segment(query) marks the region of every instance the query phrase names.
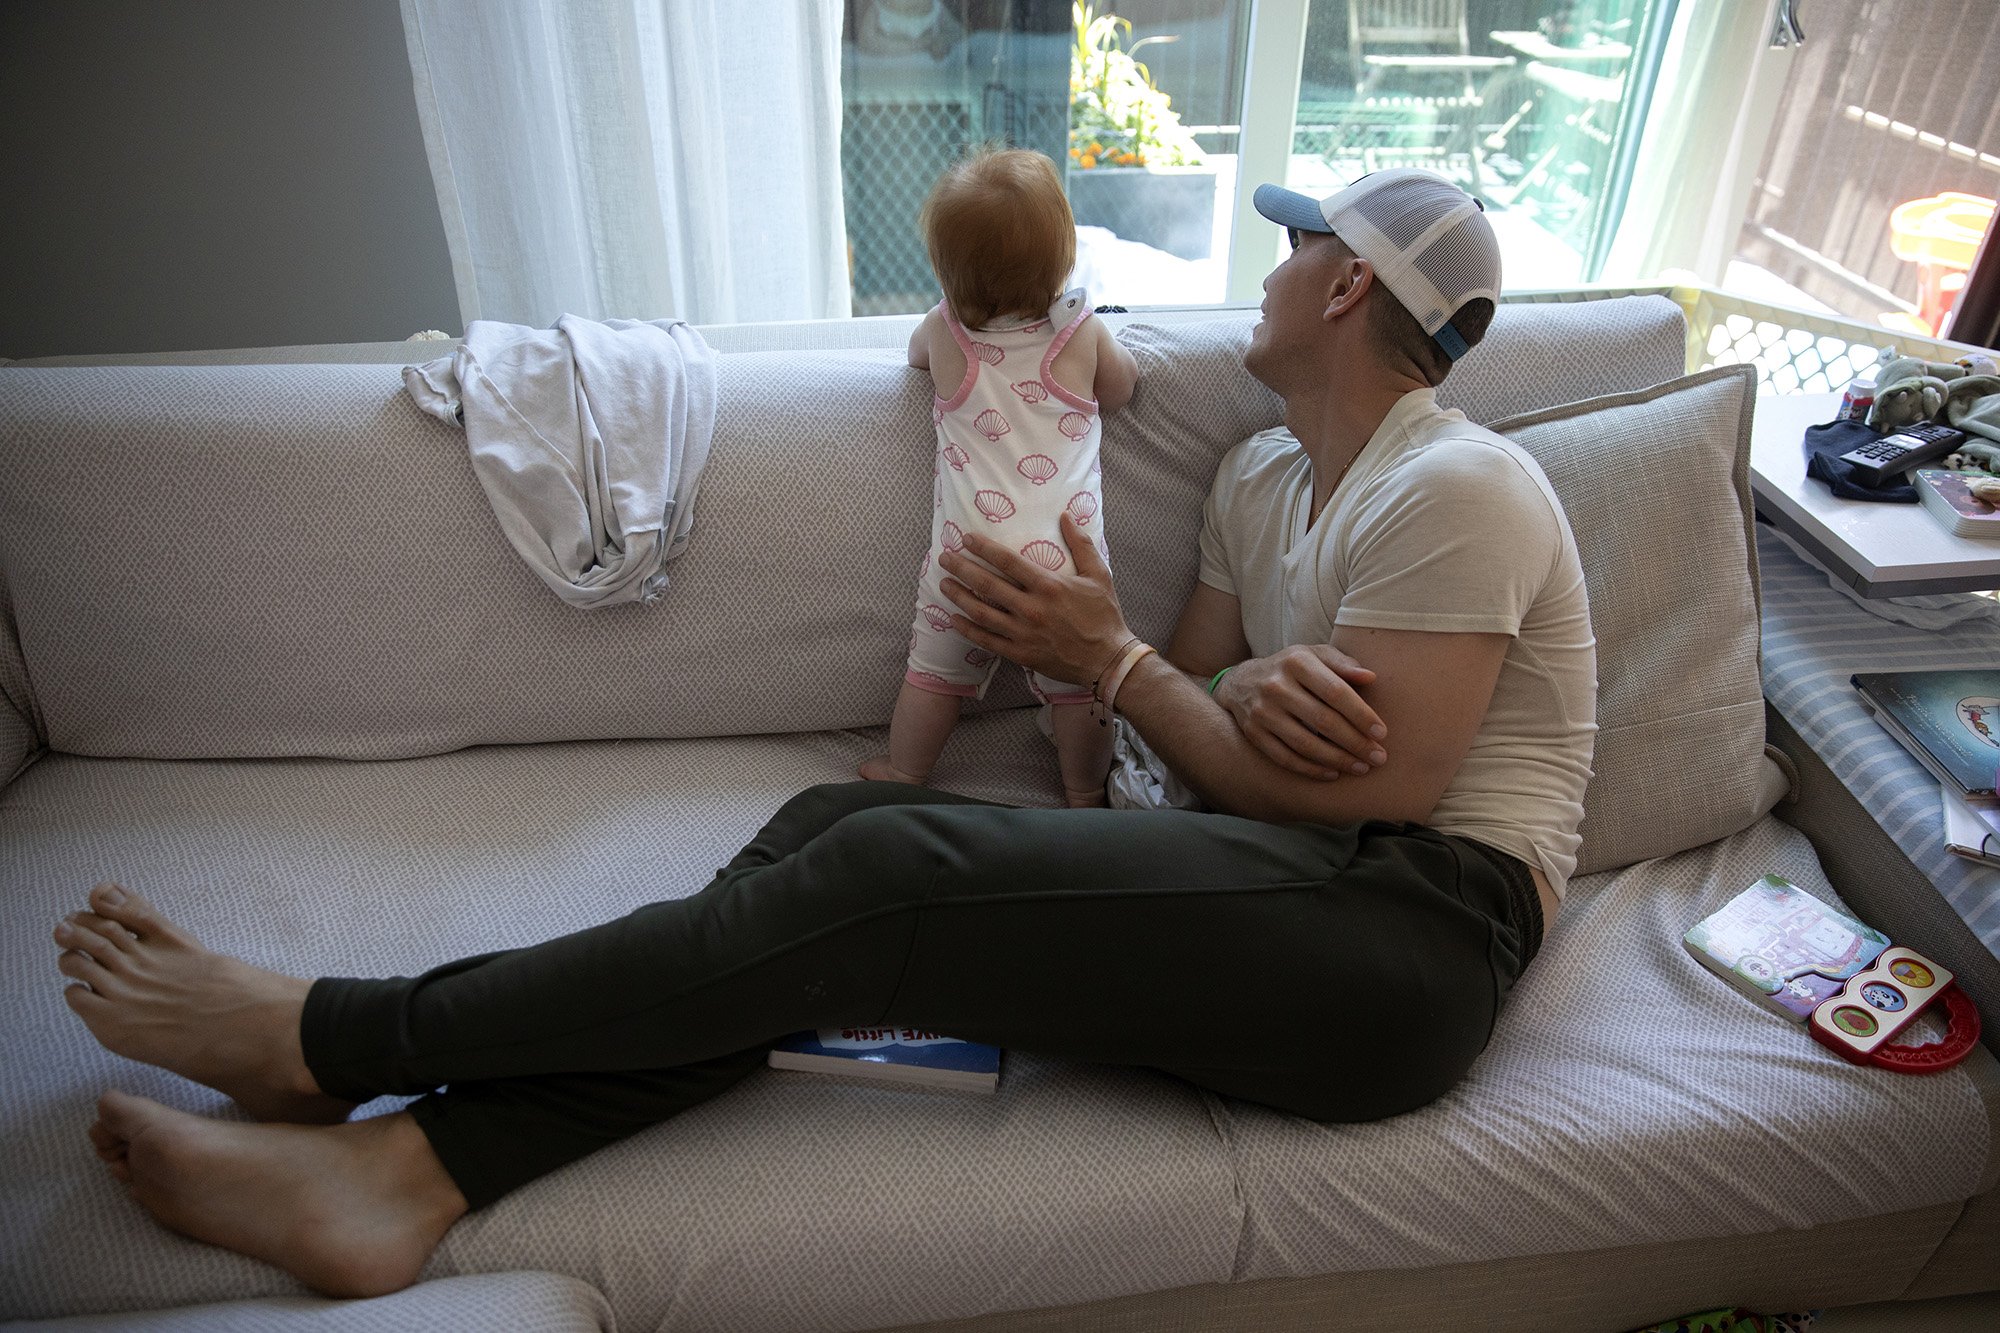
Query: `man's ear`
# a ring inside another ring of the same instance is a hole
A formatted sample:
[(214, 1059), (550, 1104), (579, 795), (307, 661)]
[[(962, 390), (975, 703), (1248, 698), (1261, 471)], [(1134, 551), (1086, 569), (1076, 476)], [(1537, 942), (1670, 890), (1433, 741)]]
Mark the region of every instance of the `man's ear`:
[(1341, 264), (1329, 289), (1322, 318), (1326, 323), (1352, 310), (1372, 286), (1374, 272), (1371, 263), (1358, 257), (1350, 257)]

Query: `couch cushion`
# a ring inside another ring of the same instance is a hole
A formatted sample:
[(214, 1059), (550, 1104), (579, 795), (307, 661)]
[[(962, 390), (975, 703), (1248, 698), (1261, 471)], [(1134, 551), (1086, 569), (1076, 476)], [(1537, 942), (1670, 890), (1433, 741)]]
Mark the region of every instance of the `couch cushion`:
[[(160, 1229), (108, 1177), (84, 1138), (95, 1096), (113, 1086), (205, 1113), (231, 1113), (211, 1091), (101, 1051), (64, 1004), (49, 929), (101, 877), (146, 891), (211, 945), (295, 974), (406, 974), (457, 956), (535, 942), (701, 886), (788, 796), (813, 783), (842, 779), (884, 740), (880, 731), (727, 740), (498, 747), (380, 765), (322, 761), (167, 763), (45, 757), (0, 795), (0, 1226), (0, 1320), (300, 1293), (278, 1270)], [(825, 1329), (920, 1321), (1227, 1279), (1241, 1217), (1214, 1125), (1215, 1101), (1174, 1077), (1146, 1070), (1064, 1064), (1010, 1051), (997, 1096), (912, 1092), (768, 1070), (674, 1120), (523, 1189), (455, 1227), (424, 1276), (538, 1268), (582, 1279), (606, 1294), (622, 1328)], [(950, 741), (937, 774), (951, 788), (1016, 803), (1059, 804), (1054, 757), (1026, 710), (968, 721)]]
[(283, 1297), (8, 1324), (8, 1333), (397, 1333), (420, 1329), (427, 1333), (484, 1333), (501, 1328), (511, 1333), (610, 1333), (616, 1327), (603, 1295), (579, 1280), (546, 1273), (518, 1272), (439, 1278), (378, 1299), (338, 1300), (314, 1297)]
[[(721, 359), (719, 424), (688, 553), (667, 567), (674, 583), (656, 606), (575, 611), (548, 594), (506, 545), (471, 472), (462, 435), (413, 408), (392, 365), (0, 368), (0, 559), (48, 744), (66, 753), (140, 757), (407, 757), (484, 743), (797, 731), (886, 722), (898, 687), (930, 512), (928, 380), (893, 349), (734, 354)], [(1199, 507), (1223, 451), (1278, 419), (1279, 403), (1239, 366), (1253, 315), (1172, 324), (1129, 323), (1122, 334), (1142, 363), (1138, 397), (1106, 426), (1104, 519), (1125, 606), (1138, 633), (1163, 641), (1193, 583)], [(1451, 380), (1448, 398), (1486, 420), (1532, 404), (1653, 383), (1679, 366), (1682, 317), (1664, 298), (1507, 307)], [(1011, 671), (984, 705), (1003, 708), (1028, 698)]]
[(1751, 367), (1714, 369), (1634, 393), (1586, 400), (1493, 424), (1537, 459), (1563, 503), (1580, 549), (1597, 643), (1598, 727), (1577, 872), (1586, 874), (1692, 848), (1740, 830), (1768, 811), (1785, 791), (1774, 764), (1764, 757), (1756, 563), (1747, 462), (1756, 381)]
[[(577, 1277), (605, 1293), (623, 1327), (821, 1329), (921, 1322), (1283, 1272), (1355, 1270), (1742, 1231), (1912, 1208), (1973, 1193), (1989, 1157), (1987, 1120), (1963, 1070), (1923, 1081), (1848, 1068), (1687, 960), (1677, 933), (1753, 877), (1773, 869), (1824, 895), (1803, 840), (1769, 820), (1725, 845), (1580, 884), (1468, 1082), (1432, 1108), (1374, 1125), (1324, 1126), (1226, 1101), (1154, 1072), (1007, 1055), (997, 1096), (910, 1093), (775, 1071), (521, 1191), (455, 1227), (425, 1277), (531, 1268)], [(111, 1085), (204, 1113), (230, 1114), (216, 1094), (99, 1050), (63, 1004), (48, 928), (100, 876), (148, 891), (213, 946), (295, 974), (408, 973), (454, 956), (528, 943), (700, 885), (789, 793), (843, 775), (882, 739), (877, 730), (778, 738), (489, 748), (409, 761), (161, 763), (46, 757), (0, 797), (0, 1066), (0, 1319), (296, 1294), (276, 1270), (157, 1228), (107, 1176), (83, 1138), (94, 1096)], [(1054, 760), (1026, 710), (968, 720), (940, 760), (941, 784), (989, 799), (1054, 804)]]
[(1489, 1046), (1462, 1082), (1428, 1108), (1369, 1125), (1321, 1126), (1226, 1100), (1227, 1136), (1241, 1176), (1247, 1214), (1238, 1280), (1433, 1265), (1775, 1231), (1961, 1201), (1992, 1187), (2000, 1095), (1990, 1052), (1939, 1076), (1917, 1078), (1851, 1065), (1699, 967), (1681, 946), (1682, 932), (1766, 873), (1780, 874), (1828, 903), (1839, 904), (1803, 834), (1768, 816), (1740, 834), (1674, 857), (1573, 880), (1557, 926), (1502, 1008)]

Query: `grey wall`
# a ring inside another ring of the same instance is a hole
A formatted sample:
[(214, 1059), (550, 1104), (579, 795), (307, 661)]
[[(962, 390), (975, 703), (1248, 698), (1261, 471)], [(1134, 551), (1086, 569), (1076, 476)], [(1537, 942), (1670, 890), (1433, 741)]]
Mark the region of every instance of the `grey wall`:
[(401, 339), (423, 328), (462, 332), (449, 258), (421, 136), (397, 0), (19, 0), (0, 8), (0, 355), (12, 357)]

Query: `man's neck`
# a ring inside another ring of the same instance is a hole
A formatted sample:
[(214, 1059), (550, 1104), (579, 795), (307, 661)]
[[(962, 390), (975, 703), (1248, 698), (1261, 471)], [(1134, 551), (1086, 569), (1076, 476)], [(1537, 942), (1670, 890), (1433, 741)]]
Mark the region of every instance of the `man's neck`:
[(1314, 488), (1309, 521), (1316, 521), (1355, 457), (1366, 447), (1397, 402), (1413, 390), (1431, 387), (1418, 378), (1370, 369), (1369, 373), (1325, 379), (1309, 393), (1287, 396), (1285, 425), (1301, 443), (1313, 466)]

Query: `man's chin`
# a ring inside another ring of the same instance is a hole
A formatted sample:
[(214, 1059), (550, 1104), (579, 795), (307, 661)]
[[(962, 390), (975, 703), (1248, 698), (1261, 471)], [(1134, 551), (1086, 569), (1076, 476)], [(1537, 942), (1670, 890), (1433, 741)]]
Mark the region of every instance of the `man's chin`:
[(1261, 383), (1276, 391), (1276, 387), (1267, 376), (1266, 348), (1261, 339), (1267, 335), (1266, 326), (1261, 322), (1253, 328), (1251, 338), (1242, 355), (1242, 362), (1246, 371)]

